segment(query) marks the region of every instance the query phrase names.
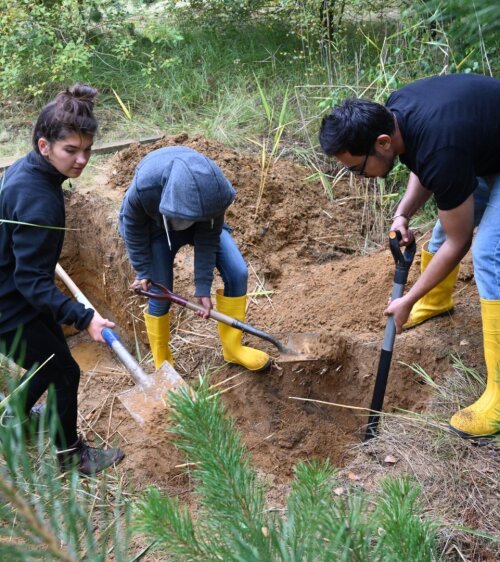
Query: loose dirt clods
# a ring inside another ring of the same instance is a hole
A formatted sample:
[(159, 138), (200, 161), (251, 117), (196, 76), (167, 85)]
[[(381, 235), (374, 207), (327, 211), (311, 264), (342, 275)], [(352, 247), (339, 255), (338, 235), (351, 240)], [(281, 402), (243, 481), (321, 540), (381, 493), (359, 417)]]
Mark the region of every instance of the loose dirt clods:
[[(256, 466), (278, 486), (286, 483), (297, 460), (328, 456), (339, 468), (353, 461), (361, 435), (372, 393), (385, 323), (383, 312), (391, 292), (394, 263), (386, 248), (362, 256), (361, 203), (348, 197), (348, 185), (337, 187), (336, 198), (343, 198), (342, 206), (327, 198), (320, 184), (306, 181), (310, 171), (285, 161), (278, 161), (269, 175), (259, 214), (255, 217), (260, 171), (258, 158), (238, 152), (201, 137), (165, 137), (154, 146), (134, 146), (117, 154), (109, 163), (107, 181), (93, 186), (83, 186), (70, 194), (67, 206), (68, 226), (80, 230), (68, 232), (62, 264), (101, 311), (116, 320), (118, 330), (134, 352), (134, 333), (138, 336), (142, 353), (147, 352), (142, 313), (145, 302), (127, 289), (133, 277), (122, 241), (117, 232), (117, 215), (121, 199), (142, 156), (154, 148), (182, 143), (192, 147), (216, 161), (237, 190), (237, 199), (225, 217), (250, 268), (248, 322), (284, 340), (289, 333), (319, 333), (319, 337), (312, 350), (317, 360), (297, 363), (275, 363), (268, 373), (257, 374), (223, 363), (215, 324), (173, 306), (172, 346), (177, 369), (191, 385), (210, 365), (213, 385), (234, 377), (220, 387), (229, 412), (234, 416)], [(450, 376), (449, 351), (458, 349), (471, 367), (482, 365), (479, 303), (470, 270), (470, 261), (466, 260), (457, 287), (455, 316), (436, 320), (397, 338), (384, 408), (387, 413), (397, 408), (421, 412), (428, 404), (429, 390), (408, 366), (417, 362), (438, 381)], [(133, 422), (112, 394), (130, 386), (127, 373), (101, 370), (93, 365), (83, 376), (81, 399), (82, 416), (95, 411), (92, 429), (86, 426), (88, 439), (96, 432), (114, 442), (120, 442), (127, 455), (119, 470), (125, 470), (136, 487), (154, 483), (179, 494), (190, 487), (180, 466), (184, 461), (171, 444), (162, 420), (153, 421), (147, 433)], [(189, 298), (193, 293), (191, 252), (182, 250), (176, 261), (175, 291)], [(274, 347), (267, 343), (245, 335), (245, 341), (276, 356)], [(417, 278), (419, 265), (417, 257), (410, 273), (409, 284)], [(347, 406), (330, 406), (320, 402), (293, 400), (292, 396)], [(73, 351), (82, 363), (77, 344)], [(222, 285), (218, 278), (214, 288)]]

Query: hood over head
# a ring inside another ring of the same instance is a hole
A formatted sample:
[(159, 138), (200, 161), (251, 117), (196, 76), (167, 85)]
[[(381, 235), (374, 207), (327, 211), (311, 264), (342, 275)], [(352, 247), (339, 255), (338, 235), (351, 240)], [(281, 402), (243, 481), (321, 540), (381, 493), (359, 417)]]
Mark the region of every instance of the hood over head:
[(210, 159), (195, 151), (183, 153), (181, 157), (175, 158), (170, 169), (170, 173), (162, 193), (159, 207), (160, 213), (168, 218), (175, 218), (194, 221), (208, 220), (221, 215), (234, 200), (236, 195), (236, 191), (217, 165)]

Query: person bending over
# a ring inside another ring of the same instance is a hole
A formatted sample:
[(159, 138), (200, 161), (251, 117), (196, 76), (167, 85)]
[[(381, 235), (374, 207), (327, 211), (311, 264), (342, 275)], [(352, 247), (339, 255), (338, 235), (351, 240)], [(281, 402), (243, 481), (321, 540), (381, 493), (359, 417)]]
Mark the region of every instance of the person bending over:
[[(214, 266), (221, 273), (225, 288), (216, 292), (217, 310), (241, 321), (245, 320), (248, 268), (224, 221), (225, 211), (234, 200), (236, 192), (217, 165), (203, 154), (183, 145), (157, 149), (148, 154), (138, 165), (121, 207), (119, 222), (119, 230), (125, 242), (130, 261), (136, 273), (134, 285), (149, 291), (151, 280), (173, 290), (173, 266), (175, 255), (183, 245), (194, 246), (194, 282), (197, 301), (208, 311), (212, 308), (211, 292)], [(169, 302), (151, 298), (144, 316), (155, 367), (158, 368), (166, 360), (174, 365), (169, 346), (170, 335)], [(271, 361), (267, 353), (242, 345), (242, 332), (218, 322), (218, 331), (222, 344), (224, 360), (238, 364), (252, 371), (263, 371), (269, 367)]]
[(320, 131), (320, 143), (325, 153), (334, 156), (353, 174), (368, 177), (386, 177), (397, 158), (410, 169), (406, 191), (396, 210), (391, 228), (401, 230), (405, 245), (415, 239), (408, 227), (411, 216), (434, 194), (438, 209), (438, 219), (427, 247), (422, 250), (422, 270), (419, 279), (406, 295), (390, 303), (385, 313), (394, 317), (397, 332), (453, 310), (452, 294), (460, 262), (471, 246), (475, 225), (477, 229), (472, 250), (475, 278), (480, 298), (487, 377), (487, 386), (482, 396), (472, 405), (457, 412), (450, 420), (450, 427), (464, 437), (490, 435), (498, 431), (500, 420), (500, 80), (479, 75), (457, 74), (423, 79), (407, 85), (391, 94), (385, 106), (363, 99), (348, 99), (323, 119)]

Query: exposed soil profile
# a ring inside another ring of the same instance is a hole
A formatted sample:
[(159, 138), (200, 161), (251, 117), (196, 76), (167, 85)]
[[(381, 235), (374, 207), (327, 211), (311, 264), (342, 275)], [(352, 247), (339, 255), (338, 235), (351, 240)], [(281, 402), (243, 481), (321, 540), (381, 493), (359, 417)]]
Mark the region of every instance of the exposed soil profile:
[[(312, 350), (317, 360), (292, 363), (276, 361), (268, 373), (254, 374), (223, 362), (214, 322), (205, 321), (173, 305), (172, 347), (177, 370), (189, 383), (209, 366), (214, 367), (213, 384), (235, 377), (219, 388), (233, 387), (222, 395), (229, 412), (234, 416), (256, 466), (277, 483), (288, 482), (293, 465), (300, 459), (329, 458), (335, 466), (345, 466), (353, 454), (351, 445), (359, 443), (366, 414), (371, 399), (385, 323), (383, 312), (392, 288), (394, 262), (387, 248), (361, 256), (365, 238), (360, 228), (363, 203), (349, 197), (348, 184), (338, 186), (334, 201), (328, 199), (320, 182), (306, 181), (311, 171), (282, 160), (277, 162), (270, 172), (259, 212), (255, 215), (261, 165), (257, 156), (242, 154), (211, 140), (185, 136), (167, 137), (153, 146), (134, 146), (115, 155), (108, 165), (106, 178), (89, 185), (82, 185), (67, 197), (68, 231), (62, 263), (101, 313), (113, 319), (129, 350), (135, 352), (134, 332), (138, 338), (142, 354), (147, 350), (142, 312), (145, 302), (127, 289), (133, 277), (117, 227), (118, 210), (136, 165), (146, 153), (158, 147), (181, 143), (193, 147), (216, 161), (238, 192), (237, 198), (225, 217), (250, 268), (249, 292), (262, 294), (250, 298), (247, 321), (285, 341), (290, 333), (314, 333), (318, 336)], [(132, 385), (131, 379), (106, 348), (90, 342), (84, 333), (69, 339), (83, 371), (80, 399), (80, 426), (88, 440), (97, 439), (96, 433), (110, 443), (120, 443), (127, 455), (117, 470), (139, 487), (152, 483), (179, 494), (190, 492), (190, 483), (181, 465), (185, 462), (170, 443), (163, 419), (148, 428), (138, 428), (114, 395)], [(426, 408), (429, 391), (407, 366), (417, 362), (437, 379), (450, 374), (449, 350), (460, 351), (470, 366), (482, 365), (479, 301), (473, 280), (470, 258), (466, 258), (457, 284), (455, 315), (432, 322), (397, 337), (384, 408), (387, 412), (398, 408), (420, 411)], [(175, 291), (189, 298), (192, 294), (192, 252), (183, 249), (176, 262)], [(279, 356), (271, 344), (247, 336), (245, 342)], [(419, 265), (416, 258), (409, 281), (417, 279)], [(304, 401), (299, 398), (331, 402), (353, 408)], [(150, 362), (144, 366), (150, 373), (154, 370)]]

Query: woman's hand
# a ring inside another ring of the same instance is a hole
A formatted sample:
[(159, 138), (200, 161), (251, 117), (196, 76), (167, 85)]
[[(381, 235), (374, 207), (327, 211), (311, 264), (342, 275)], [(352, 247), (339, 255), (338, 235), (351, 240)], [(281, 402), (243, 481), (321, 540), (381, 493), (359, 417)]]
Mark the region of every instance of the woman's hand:
[(95, 311), (92, 319), (87, 329), (88, 332), (94, 341), (97, 341), (102, 343), (106, 343), (101, 334), (102, 330), (107, 327), (110, 328), (114, 328), (115, 324), (107, 319), (102, 318), (100, 314), (96, 311)]
[(148, 279), (137, 279), (130, 285), (130, 289), (133, 290), (137, 289), (141, 289), (144, 291), (149, 291), (150, 287), (151, 287), (150, 280)]
[(211, 309), (212, 311), (213, 305), (210, 297), (196, 297), (196, 302), (202, 306), (206, 309), (206, 312), (204, 312), (200, 311), (196, 313), (201, 317), (208, 320), (210, 311)]
[(394, 300), (390, 302), (388, 306), (384, 312), (384, 315), (389, 316), (393, 316), (395, 324), (396, 332), (398, 334), (402, 333), (403, 326), (408, 319), (409, 316), (414, 303), (408, 300), (406, 296)]

